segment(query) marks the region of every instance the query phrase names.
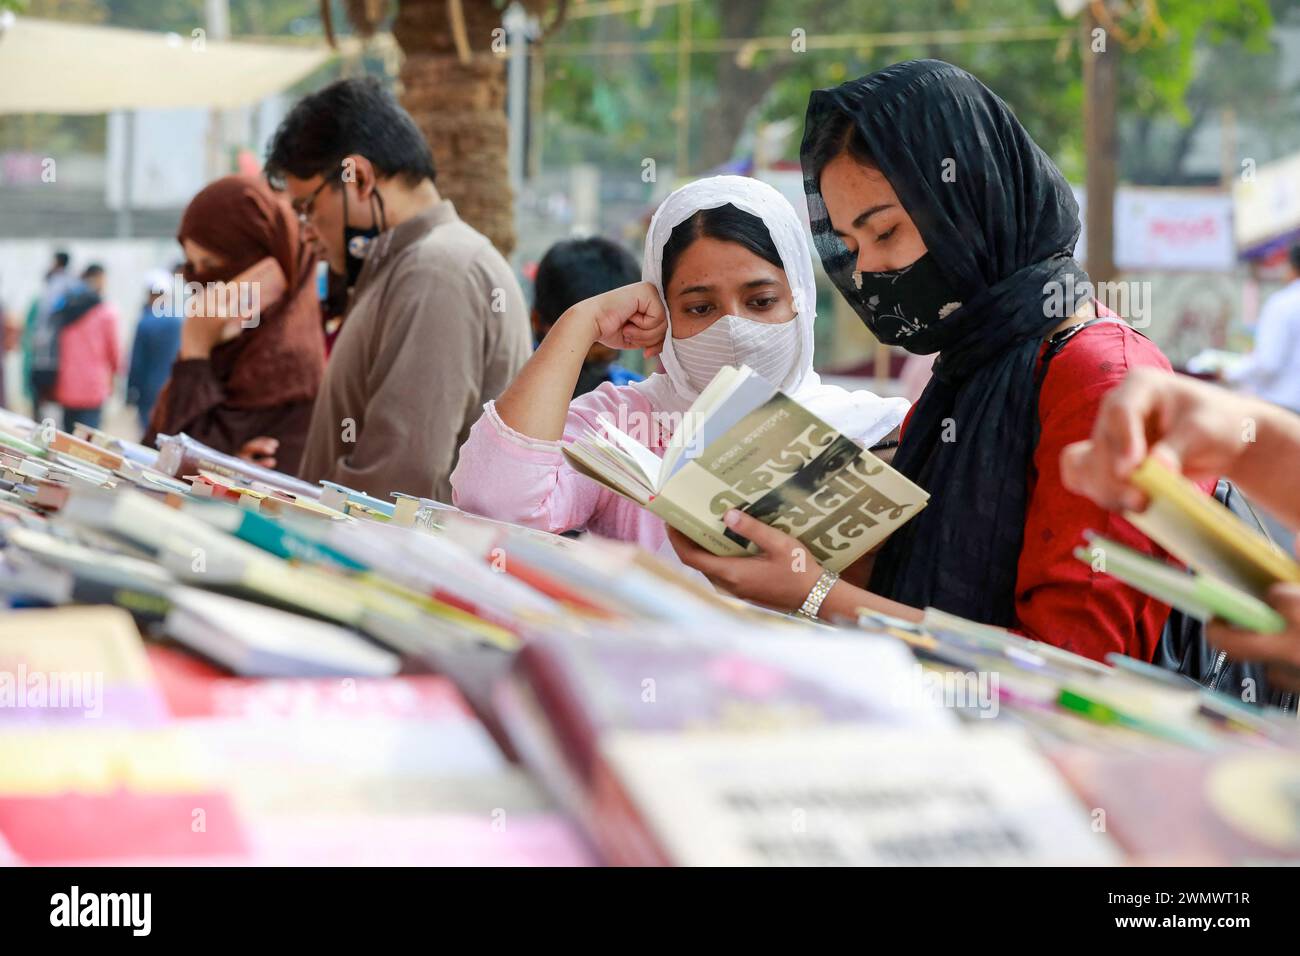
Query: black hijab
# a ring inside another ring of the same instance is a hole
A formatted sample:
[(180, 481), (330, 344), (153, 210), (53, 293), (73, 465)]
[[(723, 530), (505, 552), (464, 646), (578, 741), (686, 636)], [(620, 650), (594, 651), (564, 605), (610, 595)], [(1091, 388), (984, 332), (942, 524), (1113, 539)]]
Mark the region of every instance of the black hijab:
[(870, 588), (883, 596), (918, 607), (932, 606), (988, 624), (1014, 625), (1015, 583), (1023, 536), (1029, 471), (1039, 432), (1035, 370), (1042, 339), (1090, 293), (1087, 276), (1071, 255), (1080, 231), (1077, 202), (1063, 176), (1031, 138), (1005, 103), (967, 72), (939, 60), (900, 63), (833, 89), (817, 91), (810, 97), (801, 157), (814, 241), (830, 279), (865, 320), (868, 308), (852, 279), (856, 261), (833, 231), (819, 187), (829, 129), (853, 125), (917, 227), (938, 270), (961, 297), (962, 306), (927, 329), (914, 349), (938, 353), (933, 377), (917, 403), (893, 465), (932, 494), (928, 507), (889, 539), (876, 561)]

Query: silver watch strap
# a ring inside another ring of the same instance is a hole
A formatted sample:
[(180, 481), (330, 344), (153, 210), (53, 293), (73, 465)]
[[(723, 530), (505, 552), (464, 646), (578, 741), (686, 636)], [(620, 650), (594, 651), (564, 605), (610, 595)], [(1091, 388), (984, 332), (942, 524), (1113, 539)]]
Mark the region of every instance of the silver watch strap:
[(796, 614), (811, 620), (817, 620), (820, 608), (826, 597), (835, 584), (839, 579), (838, 573), (824, 568)]

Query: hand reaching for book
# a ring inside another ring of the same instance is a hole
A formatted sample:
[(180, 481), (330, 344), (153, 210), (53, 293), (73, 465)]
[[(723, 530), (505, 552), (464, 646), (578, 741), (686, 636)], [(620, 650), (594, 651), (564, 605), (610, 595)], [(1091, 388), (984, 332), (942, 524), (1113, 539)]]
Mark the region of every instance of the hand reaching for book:
[(734, 508), (724, 516), (724, 521), (732, 531), (752, 541), (761, 550), (758, 555), (741, 557), (723, 557), (711, 554), (671, 527), (667, 530), (670, 542), (683, 563), (701, 572), (718, 588), (743, 599), (781, 611), (791, 611), (799, 609), (823, 570), (799, 540)]
[(573, 308), (584, 310), (594, 322), (593, 341), (614, 349), (641, 349), (647, 358), (659, 355), (668, 328), (667, 312), (655, 286), (648, 282), (638, 282), (614, 289), (578, 304)]
[(1090, 439), (1066, 446), (1061, 455), (1061, 479), (1067, 488), (1111, 510), (1142, 510), (1146, 505), (1145, 497), (1128, 479), (1149, 453), (1164, 459), (1172, 467), (1195, 479), (1232, 475), (1235, 464), (1255, 441), (1259, 416), (1276, 413), (1264, 404), (1188, 378), (1146, 368), (1135, 370), (1102, 400)]

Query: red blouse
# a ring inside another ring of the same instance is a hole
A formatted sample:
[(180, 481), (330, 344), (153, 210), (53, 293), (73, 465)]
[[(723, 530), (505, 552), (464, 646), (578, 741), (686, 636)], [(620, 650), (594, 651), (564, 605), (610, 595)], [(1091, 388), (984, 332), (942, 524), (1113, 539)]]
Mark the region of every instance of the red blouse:
[[(1150, 662), (1170, 608), (1080, 561), (1071, 552), (1083, 542), (1083, 531), (1090, 529), (1143, 553), (1165, 557), (1166, 553), (1118, 515), (1064, 489), (1060, 475), (1060, 454), (1068, 444), (1089, 438), (1103, 395), (1121, 382), (1130, 369), (1144, 366), (1170, 370), (1170, 363), (1153, 343), (1122, 323), (1109, 322), (1092, 325), (1077, 333), (1051, 360), (1041, 390), (1039, 405), (1041, 432), (1028, 477), (1028, 498), (1023, 544), (1017, 572), (1015, 603), (1017, 632), (1099, 661), (1113, 651)], [(1203, 486), (1211, 492), (1215, 482)]]

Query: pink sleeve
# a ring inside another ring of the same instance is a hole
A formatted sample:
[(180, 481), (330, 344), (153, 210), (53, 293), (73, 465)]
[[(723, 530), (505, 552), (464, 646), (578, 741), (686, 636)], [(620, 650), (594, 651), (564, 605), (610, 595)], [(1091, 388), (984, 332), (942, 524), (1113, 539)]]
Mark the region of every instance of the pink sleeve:
[[(470, 512), (556, 533), (583, 528), (618, 497), (573, 469), (561, 452), (563, 442), (534, 439), (511, 429), (497, 414), (494, 401), (489, 401), (459, 452), (458, 463), (451, 476), (453, 505)], [(571, 404), (565, 427), (564, 441), (574, 440), (600, 413), (609, 413), (616, 424), (618, 406), (625, 406), (621, 388), (606, 384), (593, 393), (579, 397)]]

